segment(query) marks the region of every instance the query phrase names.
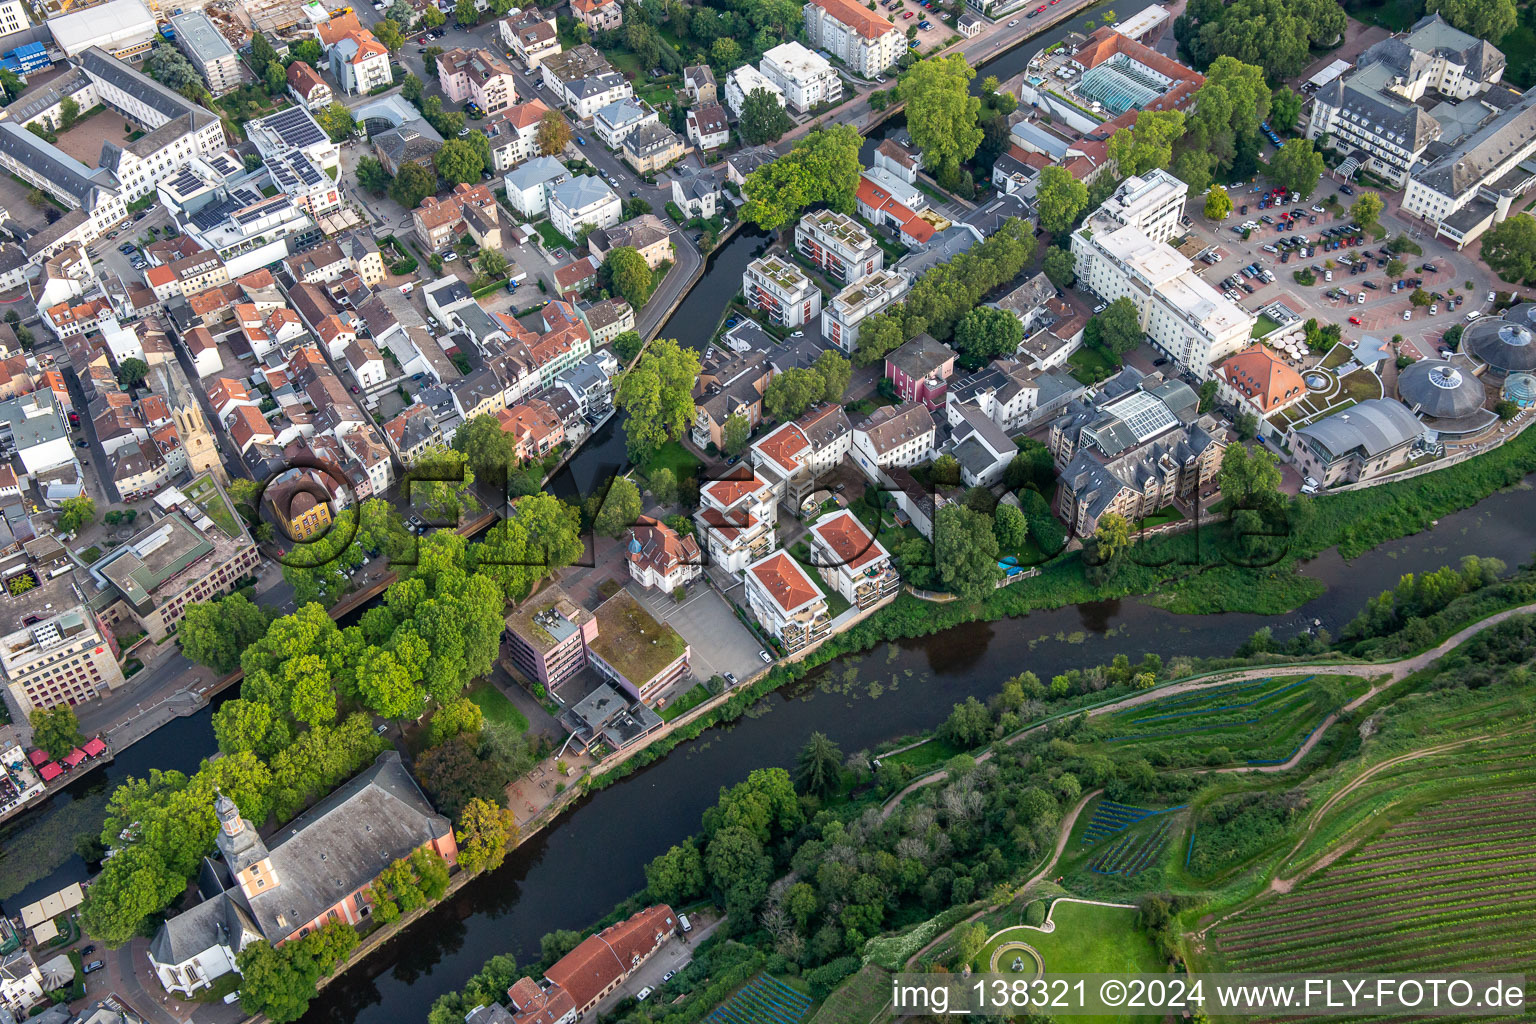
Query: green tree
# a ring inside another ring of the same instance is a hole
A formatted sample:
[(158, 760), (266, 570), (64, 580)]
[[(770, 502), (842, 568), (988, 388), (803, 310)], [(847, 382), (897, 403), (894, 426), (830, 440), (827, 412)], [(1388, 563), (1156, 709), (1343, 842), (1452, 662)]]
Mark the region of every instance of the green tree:
[(969, 84), (976, 74), (962, 54), (956, 53), (946, 57), (919, 61), (901, 76), (897, 90), (898, 96), (906, 105), (907, 129), (923, 155), (925, 167), (937, 176), (949, 169), (949, 174), (974, 155), (984, 137), (978, 122), (980, 99), (970, 93)]
[(692, 841), (674, 846), (648, 863), (645, 869), (648, 890), (654, 899), (673, 905), (687, 904), (703, 895), (707, 883), (702, 856), (697, 846)]
[(510, 267), (509, 261), (498, 249), (482, 246), (477, 255), (481, 273), (490, 279), (501, 279), (507, 277)]
[(964, 315), (956, 325), (954, 336), (956, 348), (971, 364), (979, 365), (996, 358), (1013, 354), (1023, 339), (1023, 326), (1017, 317), (1007, 311), (990, 307), (977, 307)]
[(1312, 140), (1303, 138), (1293, 138), (1286, 141), (1270, 162), (1270, 175), (1278, 185), (1307, 198), (1315, 191), (1325, 167), (1323, 155), (1315, 150)]
[(1132, 128), (1118, 130), (1110, 137), (1107, 153), (1121, 176), (1139, 175), (1153, 169), (1167, 169), (1171, 163), (1174, 144), (1183, 137), (1185, 130), (1185, 113), (1180, 110), (1148, 110), (1139, 111)]
[(410, 26), (414, 24), (416, 13), (409, 0), (393, 0), (384, 12), (385, 19), (390, 20), (402, 29), (409, 30)]
[(400, 169), (389, 188), (389, 197), (409, 211), (419, 206), (422, 200), (436, 191), (437, 183), (435, 174), (417, 163), (405, 163)]
[(1204, 191), (1215, 171), (1226, 172), (1233, 167), (1244, 148), (1256, 153), (1259, 125), (1268, 115), (1272, 96), (1261, 68), (1224, 55), (1215, 59), (1208, 70), (1205, 83), (1195, 93), (1195, 102), (1186, 118), (1186, 134), (1177, 147), (1178, 154), (1172, 168), (1174, 174), (1188, 183), (1192, 192)]
[(1279, 489), (1281, 474), (1275, 458), (1267, 449), (1232, 443), (1224, 451), (1216, 479), (1230, 510), (1245, 509), (1262, 510), (1276, 506), (1280, 501)]
[(773, 862), (758, 839), (745, 827), (730, 827), (721, 830), (710, 839), (705, 856), (706, 872), (711, 882), (722, 895), (727, 913), (741, 919), (750, 919), (766, 894), (773, 875)]
[(1099, 346), (1117, 356), (1127, 353), (1141, 343), (1143, 334), (1140, 324), (1140, 315), (1131, 299), (1123, 296), (1108, 304), (1105, 310), (1090, 319), (1085, 330), (1085, 340), (1088, 344)]
[(433, 163), (439, 174), (450, 186), (455, 184), (477, 182), (485, 168), (482, 157), (474, 145), (463, 139), (453, 138), (445, 142), (433, 157)]
[(882, 312), (873, 314), (864, 320), (860, 327), (853, 360), (859, 365), (866, 366), (877, 362), (909, 340), (902, 314), (902, 307), (898, 304)]
[(316, 68), (320, 66), (323, 56), (323, 52), (317, 40), (313, 39), (302, 39), (295, 43), (289, 45), (289, 56), (294, 60), (304, 62)]
[(1232, 213), (1233, 203), (1226, 189), (1220, 185), (1212, 185), (1208, 194), (1204, 208), (1204, 212), (1207, 219), (1215, 221), (1223, 220)]
[(1519, 213), (1492, 227), (1484, 234), (1481, 252), (1484, 261), (1503, 279), (1509, 282), (1531, 284), (1536, 283), (1536, 221), (1529, 213)]
[(940, 510), (934, 519), (935, 555), (940, 580), (948, 590), (964, 600), (978, 601), (990, 594), (1003, 573), (998, 565), (998, 547), (990, 517), (959, 504), (949, 504)]
[(124, 387), (131, 388), (141, 383), (147, 378), (149, 370), (148, 364), (142, 359), (132, 357), (120, 362), (118, 377), (119, 381)]
[(628, 365), (639, 353), (645, 344), (636, 331), (626, 331), (617, 336), (614, 340), (613, 345), (614, 352), (622, 364)]
[(1403, 276), (1407, 269), (1406, 264), (1400, 259), (1394, 257), (1388, 261), (1385, 271), (1386, 275), (1394, 278)]
[(1069, 249), (1054, 246), (1047, 249), (1043, 258), (1043, 270), (1049, 280), (1058, 288), (1070, 287), (1075, 279), (1075, 257)]
[(471, 418), (458, 426), (451, 447), (465, 456), (467, 464), (477, 479), (504, 482), (520, 462), (516, 453), (516, 437), (503, 430), (498, 419), (491, 414), (483, 414)]
[(397, 53), (404, 44), (405, 40), (401, 28), (401, 24), (389, 18), (385, 18), (376, 23), (372, 30), (375, 36), (391, 55)]
[(1132, 540), (1130, 525), (1124, 516), (1114, 513), (1107, 513), (1101, 516), (1093, 537), (1097, 553), (1106, 562), (1111, 561), (1130, 548)]
[(358, 936), (355, 928), (340, 921), (332, 921), (299, 939), (274, 947), (262, 939), (252, 943), (237, 954), (237, 968), (240, 974), (240, 1005), (249, 1014), (263, 1014), (275, 1024), (286, 1024), (302, 1016), (316, 992), (317, 982), (331, 974), (357, 944)]
[(457, 0), (454, 10), (457, 21), (462, 24), (472, 26), (478, 23), (479, 14), (475, 0)]
[(593, 521), (593, 528), (595, 532), (616, 538), (622, 537), (625, 531), (637, 521), (642, 512), (642, 499), (637, 485), (627, 477), (619, 476), (613, 478), (606, 494), (597, 496), (600, 503)]
[(1372, 191), (1363, 191), (1350, 208), (1350, 215), (1353, 222), (1360, 225), (1363, 230), (1368, 230), (1379, 225), (1379, 217), (1386, 207), (1378, 192)]
[(822, 352), (811, 367), (821, 378), (823, 388), (819, 401), (834, 403), (841, 401), (851, 381), (852, 371), (852, 364), (838, 352), (829, 349)]
[(818, 731), (812, 733), (810, 739), (800, 752), (797, 759), (795, 777), (797, 788), (802, 792), (824, 799), (834, 796), (841, 787), (841, 769), (843, 757), (840, 748), (824, 734)]
[(1269, 122), (1272, 129), (1278, 133), (1292, 131), (1298, 123), (1304, 100), (1287, 86), (1283, 85), (1272, 96)]
[(177, 639), (184, 655), (191, 660), (209, 667), (221, 674), (227, 674), (239, 667), (241, 651), (265, 635), (269, 621), (268, 613), (264, 608), (251, 602), (244, 594), (237, 592), (218, 599), (190, 604), (186, 608), (177, 632)]
[(1088, 205), (1088, 191), (1086, 186), (1063, 167), (1053, 165), (1041, 169), (1037, 186), (1037, 204), (1041, 227), (1053, 233), (1060, 233), (1069, 229), (1077, 217)]
[(742, 209), (742, 217), (767, 230), (775, 229), (797, 218), (803, 209), (821, 202), (841, 212), (853, 213), (861, 167), (858, 154), (863, 138), (853, 126), (844, 124), (815, 130), (795, 142), (790, 152), (757, 168), (745, 180), (742, 191), (747, 200)]
[(654, 283), (651, 269), (645, 259), (632, 246), (617, 246), (610, 251), (604, 261), (602, 271), (611, 291), (619, 295), (637, 311), (643, 308), (651, 293)]
[[(743, 103), (738, 126), (743, 142), (753, 146), (775, 143), (793, 127), (793, 121), (776, 96), (770, 90), (759, 88), (750, 92)], [(721, 40), (717, 42), (732, 42), (729, 40)]]
[(333, 142), (339, 142), (348, 137), (356, 130), (356, 124), (349, 109), (340, 102), (333, 102), (316, 114), (316, 120)]
[(699, 353), (679, 345), (674, 339), (658, 339), (653, 341), (631, 369), (620, 375), (614, 398), (615, 405), (628, 414), (625, 423), (627, 448), (632, 461), (642, 463), (667, 441), (681, 438), (691, 426), (696, 415), (691, 391), (700, 371)]
[(1011, 505), (999, 504), (994, 513), (994, 532), (997, 538), (1000, 550), (1004, 552), (1015, 552), (1024, 545), (1028, 537), (1028, 524), (1022, 511)]
[(423, 12), (422, 20), (425, 27), (430, 29), (442, 26), (446, 21), (446, 15), (435, 5), (428, 5)]
[(722, 428), (722, 450), (728, 455), (738, 455), (745, 449), (750, 436), (751, 426), (747, 417), (741, 413), (736, 413), (727, 419)]
[(429, 725), (429, 742), (434, 746), (439, 745), (456, 736), (467, 734), (473, 736), (481, 732), (484, 725), (484, 717), (480, 707), (467, 697), (461, 697), (440, 706), (433, 712)]
[(59, 505), (60, 514), (57, 526), (62, 533), (77, 534), (82, 527), (94, 521), (96, 513), (96, 502), (87, 495), (83, 495), (65, 499)]
[(54, 759), (62, 758), (84, 739), (79, 728), (78, 720), (71, 705), (61, 704), (51, 708), (34, 710), (29, 718), (33, 731), (33, 742), (36, 747), (45, 751)]
[(458, 846), (458, 865), (471, 874), (500, 867), (509, 848), (515, 845), (517, 830), (512, 811), (486, 800), (476, 798), (469, 801), (460, 813), (456, 839)]
[(278, 55), (268, 39), (260, 32), (253, 32), (251, 40), (251, 57), (254, 67), (264, 67), (271, 62), (279, 60)]
[(763, 408), (766, 415), (772, 419), (784, 422), (797, 418), (812, 405), (822, 401), (825, 388), (823, 377), (812, 367), (791, 367), (773, 378), (763, 393)]
[(1310, 61), (1312, 50), (1329, 48), (1342, 38), (1346, 21), (1343, 9), (1331, 0), (1238, 0), (1226, 5), (1220, 0), (1194, 0), (1175, 24), (1175, 36), (1191, 55), (1197, 67), (1212, 65), (1225, 56), (1260, 67), (1268, 78), (1278, 81), (1298, 76)]
[(541, 117), (537, 131), (536, 139), (541, 155), (554, 156), (562, 152), (572, 139), (572, 132), (569, 124), (558, 111), (550, 110)]
[(991, 735), (994, 723), (990, 711), (973, 695), (961, 703), (953, 705), (951, 714), (938, 730), (939, 736), (952, 746), (962, 749), (971, 749), (985, 742)]
[(1430, 0), (1428, 12), (1441, 14), (1451, 25), (1480, 39), (1496, 43), (1516, 27), (1518, 13), (1514, 0)]
[(723, 71), (734, 67), (741, 58), (741, 47), (735, 40), (727, 37), (715, 39), (711, 47), (711, 61), (715, 66)]
[(279, 61), (273, 60), (265, 65), (264, 80), (269, 96), (280, 96), (287, 88), (286, 76), (286, 69)]

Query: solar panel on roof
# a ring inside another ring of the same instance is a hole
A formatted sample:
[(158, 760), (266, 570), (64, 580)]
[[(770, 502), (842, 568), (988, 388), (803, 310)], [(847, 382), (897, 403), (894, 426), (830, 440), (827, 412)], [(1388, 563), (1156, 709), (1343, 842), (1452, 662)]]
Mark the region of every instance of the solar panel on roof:
[(294, 107), (279, 112), (264, 119), (261, 123), (277, 134), (286, 144), (299, 148), (306, 147), (324, 141), (326, 137), (306, 111), (300, 108)]

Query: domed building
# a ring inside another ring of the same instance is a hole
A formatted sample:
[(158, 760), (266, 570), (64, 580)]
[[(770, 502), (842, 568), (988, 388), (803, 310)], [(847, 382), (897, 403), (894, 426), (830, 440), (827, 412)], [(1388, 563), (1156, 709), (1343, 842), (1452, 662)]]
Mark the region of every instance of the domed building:
[(1536, 406), (1536, 376), (1525, 373), (1517, 373), (1509, 376), (1505, 382), (1502, 395), (1503, 399), (1515, 403), (1519, 408), (1524, 409)]
[(1445, 360), (1420, 360), (1400, 371), (1397, 384), (1399, 397), (1409, 409), (1421, 416), (1444, 420), (1457, 420), (1478, 413), (1484, 406), (1484, 387), (1475, 376)]
[(1500, 377), (1514, 373), (1530, 373), (1536, 370), (1536, 335), (1532, 335), (1536, 327), (1532, 317), (1536, 312), (1536, 305), (1523, 304), (1506, 311), (1505, 317), (1483, 317), (1468, 325), (1462, 334), (1461, 349), (1487, 365), (1490, 371)]

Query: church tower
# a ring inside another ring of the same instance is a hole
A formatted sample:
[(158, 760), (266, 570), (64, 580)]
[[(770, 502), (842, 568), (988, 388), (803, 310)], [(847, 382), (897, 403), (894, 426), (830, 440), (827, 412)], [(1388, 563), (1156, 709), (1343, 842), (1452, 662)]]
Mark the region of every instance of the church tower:
[(187, 455), (189, 468), (194, 476), (211, 470), (221, 485), (228, 485), (228, 480), (216, 443), (196, 402), (183, 396), (169, 393), (174, 403), (172, 413), (174, 423)]
[(215, 809), (219, 822), (219, 831), (216, 839), (217, 845), (230, 872), (246, 897), (250, 899), (261, 893), (276, 889), (280, 883), (271, 864), (269, 851), (252, 823), (242, 817), (234, 801), (220, 792), (216, 798)]

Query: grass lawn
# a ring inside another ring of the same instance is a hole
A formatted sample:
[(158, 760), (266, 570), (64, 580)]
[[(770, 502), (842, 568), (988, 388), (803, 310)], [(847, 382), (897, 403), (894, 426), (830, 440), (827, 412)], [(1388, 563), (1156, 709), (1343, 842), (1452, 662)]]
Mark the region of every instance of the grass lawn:
[(1250, 335), (1255, 338), (1261, 338), (1278, 329), (1282, 326), (1278, 321), (1265, 314), (1258, 314), (1257, 321)]
[(665, 721), (670, 721), (689, 711), (708, 700), (711, 695), (708, 689), (701, 683), (695, 685), (676, 700), (659, 711), (660, 717)]
[(1135, 526), (1136, 530), (1146, 529), (1162, 525), (1182, 521), (1185, 517), (1175, 506), (1168, 506), (1139, 521)]
[(1358, 402), (1382, 397), (1382, 387), (1378, 378), (1368, 370), (1362, 368), (1341, 379), (1340, 383), (1348, 397)]
[(1353, 352), (1346, 345), (1336, 344), (1328, 353), (1320, 365), (1325, 369), (1335, 369), (1341, 366), (1353, 356)]
[(1084, 346), (1067, 358), (1072, 376), (1085, 384), (1091, 384), (1111, 376), (1121, 368), (1121, 360), (1100, 347)]
[(945, 762), (963, 751), (934, 736), (919, 745), (895, 754), (878, 756), (881, 763), (893, 763), (909, 765), (920, 771)]
[(534, 228), (548, 246), (571, 250), (576, 248), (576, 244), (557, 230), (551, 222), (546, 219), (535, 224)]
[[(993, 950), (1009, 941), (1024, 941), (1042, 955), (1047, 976), (1060, 973), (1153, 974), (1162, 972), (1163, 965), (1151, 940), (1137, 925), (1139, 911), (1133, 907), (1121, 908), (1057, 901), (1050, 917), (1056, 928), (1048, 933), (1030, 927), (1018, 926), (1002, 930), (990, 939), (975, 962), (977, 970), (988, 973)], [(1159, 1016), (1131, 1017), (1114, 1015), (1101, 1017), (1085, 1016), (1074, 1019), (1086, 1021), (1157, 1021)], [(1034, 966), (1026, 956), (1026, 974), (1033, 976)], [(1006, 974), (1010, 965), (1006, 962), (999, 966)]]
[(230, 537), (239, 537), (240, 527), (233, 511), (220, 494), (211, 477), (205, 474), (193, 481), (184, 489), (184, 493), (196, 504)]
[(698, 471), (701, 467), (700, 461), (678, 442), (670, 441), (664, 445), (648, 459), (640, 468), (641, 474), (648, 477), (660, 468), (670, 468), (678, 484), (690, 477), (696, 477)]
[(468, 691), (467, 697), (481, 709), (484, 719), (488, 722), (509, 727), (520, 733), (526, 732), (530, 726), (528, 720), (494, 684), (484, 681)]
[(869, 964), (847, 980), (829, 996), (809, 1024), (864, 1024), (875, 1019), (891, 1003), (890, 986), (891, 974), (876, 964)]

